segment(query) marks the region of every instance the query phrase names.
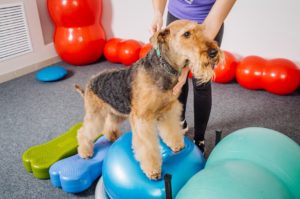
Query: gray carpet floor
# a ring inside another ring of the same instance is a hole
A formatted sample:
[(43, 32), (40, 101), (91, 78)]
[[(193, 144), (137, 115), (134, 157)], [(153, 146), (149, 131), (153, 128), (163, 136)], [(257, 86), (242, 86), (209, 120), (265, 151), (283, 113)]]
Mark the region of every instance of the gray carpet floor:
[[(102, 70), (110, 68), (122, 67), (121, 65), (113, 64), (103, 61), (95, 64), (83, 67), (74, 67), (64, 63), (58, 63), (66, 68), (69, 72), (68, 77), (61, 81), (50, 83), (44, 83), (36, 81), (34, 73), (0, 84), (0, 176), (0, 198), (6, 199), (33, 198), (94, 198), (95, 184), (85, 192), (78, 194), (68, 194), (57, 188), (53, 188), (49, 180), (38, 180), (24, 170), (22, 163), (22, 153), (31, 146), (47, 142), (63, 133), (76, 123), (82, 120), (83, 116), (83, 102), (79, 94), (74, 91), (73, 86), (76, 83), (84, 85), (91, 75), (95, 74)], [(241, 128), (253, 126), (270, 128), (281, 132), (288, 136), (299, 144), (300, 142), (300, 94), (299, 90), (288, 96), (280, 96), (271, 94), (264, 91), (253, 91), (247, 90), (241, 87), (236, 83), (224, 84), (219, 84), (213, 83), (213, 103), (211, 115), (207, 129), (206, 139), (208, 154), (214, 146), (215, 130), (220, 129), (223, 131), (223, 137)], [(187, 109), (187, 119), (189, 126), (193, 126), (192, 94), (191, 83)], [(131, 129), (126, 121), (122, 126), (122, 130), (125, 131)]]

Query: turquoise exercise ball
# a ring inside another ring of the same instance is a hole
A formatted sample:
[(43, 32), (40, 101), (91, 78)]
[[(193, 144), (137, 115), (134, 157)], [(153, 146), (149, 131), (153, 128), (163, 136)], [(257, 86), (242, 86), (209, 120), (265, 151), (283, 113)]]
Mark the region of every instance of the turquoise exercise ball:
[[(110, 148), (104, 160), (102, 171), (103, 175), (103, 182), (105, 191), (110, 199), (122, 199), (126, 198), (135, 199), (166, 198), (165, 187), (165, 183), (163, 179), (157, 180), (150, 180), (142, 171), (138, 162), (135, 160), (132, 148), (132, 133), (130, 132), (120, 137)], [(172, 175), (171, 181), (172, 187), (172, 194), (174, 197), (184, 184), (195, 174), (204, 168), (205, 160), (202, 154), (199, 150), (189, 138), (185, 137), (184, 141), (186, 146), (180, 151), (176, 153), (172, 152), (170, 148), (160, 140), (160, 145), (163, 163), (162, 168), (162, 177), (166, 174)]]
[(295, 198), (300, 198), (300, 148), (298, 144), (285, 135), (279, 132), (270, 129), (257, 127), (250, 127), (248, 128), (240, 129), (225, 137), (215, 148), (210, 155), (207, 161), (206, 168), (219, 164), (219, 162), (230, 160), (246, 160), (266, 169), (283, 182)]
[(202, 170), (190, 179), (187, 183), (179, 192), (176, 199), (195, 199), (199, 198), (212, 199), (285, 199), (293, 198), (292, 194), (286, 189), (285, 184), (265, 168), (244, 160), (232, 160), (228, 161), (224, 160), (216, 164)]

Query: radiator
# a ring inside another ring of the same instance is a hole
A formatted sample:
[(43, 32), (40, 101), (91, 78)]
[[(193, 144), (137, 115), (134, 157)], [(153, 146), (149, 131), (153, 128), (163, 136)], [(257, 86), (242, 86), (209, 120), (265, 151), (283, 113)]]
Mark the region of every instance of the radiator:
[(29, 33), (25, 15), (24, 6), (22, 2), (18, 2), (20, 3), (0, 4), (0, 62), (9, 59), (28, 53), (32, 52), (32, 46)]

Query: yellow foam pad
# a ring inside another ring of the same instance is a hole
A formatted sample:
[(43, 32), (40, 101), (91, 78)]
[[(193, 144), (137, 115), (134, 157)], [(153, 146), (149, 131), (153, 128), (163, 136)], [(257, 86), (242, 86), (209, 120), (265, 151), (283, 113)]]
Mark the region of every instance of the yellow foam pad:
[(78, 144), (76, 139), (77, 131), (82, 125), (82, 123), (78, 123), (73, 126), (66, 132), (58, 137), (46, 143), (34, 146), (31, 147), (24, 152), (22, 158), (25, 169), (29, 172), (32, 172), (34, 177), (41, 179), (49, 179), (49, 170), (50, 166), (59, 160), (68, 157), (77, 153), (77, 148)]

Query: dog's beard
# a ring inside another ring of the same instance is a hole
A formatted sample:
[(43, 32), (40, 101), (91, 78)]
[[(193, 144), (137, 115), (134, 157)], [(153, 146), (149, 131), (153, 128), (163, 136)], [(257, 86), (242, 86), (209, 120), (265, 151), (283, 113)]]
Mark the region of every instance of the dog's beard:
[(193, 73), (194, 76), (196, 80), (196, 84), (199, 85), (207, 83), (213, 79), (215, 75), (214, 71), (211, 69), (205, 69), (204, 71), (197, 75), (195, 74), (197, 73)]
[(192, 73), (194, 77), (197, 81), (196, 80), (197, 85), (204, 84), (208, 82), (213, 78), (215, 74), (213, 68), (214, 67), (213, 62), (202, 62), (196, 61), (196, 64), (190, 67)]

